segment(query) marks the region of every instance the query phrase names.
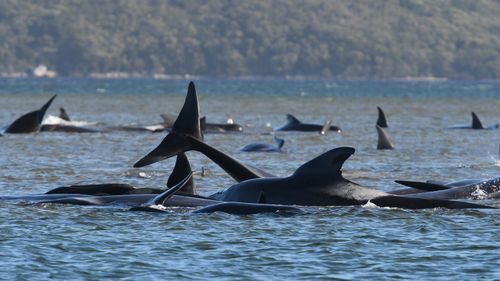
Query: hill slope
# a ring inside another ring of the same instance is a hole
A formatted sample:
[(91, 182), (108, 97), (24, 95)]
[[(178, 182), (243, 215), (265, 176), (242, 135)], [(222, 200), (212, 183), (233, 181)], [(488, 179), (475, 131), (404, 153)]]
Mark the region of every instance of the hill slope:
[(5, 0), (0, 2), (0, 52), (1, 72), (26, 71), (41, 63), (63, 75), (86, 75), (96, 72), (122, 71), (147, 75), (155, 73), (221, 76), (238, 76), (243, 75), (274, 76), (298, 75), (320, 77), (355, 78), (386, 78), (431, 76), (461, 79), (500, 79), (500, 2), (483, 0), (449, 0), (329, 1), (325, 0), (303, 1), (262, 1), (256, 0), (234, 1), (120, 1), (76, 0), (27, 1)]

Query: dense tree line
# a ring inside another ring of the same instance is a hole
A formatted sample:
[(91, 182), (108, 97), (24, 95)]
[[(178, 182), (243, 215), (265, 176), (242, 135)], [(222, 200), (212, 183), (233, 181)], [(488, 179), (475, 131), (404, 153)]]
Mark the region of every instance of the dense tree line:
[(428, 76), (461, 79), (500, 79), (500, 2), (496, 0), (392, 0), (383, 1), (363, 0), (313, 0), (309, 1), (293, 0), (229, 0), (213, 1), (191, 0), (134, 0), (124, 1), (102, 0), (1, 0), (0, 5), (0, 72), (17, 72), (31, 69), (38, 64), (44, 64), (62, 75), (83, 76), (91, 74), (116, 71), (149, 75), (154, 73), (220, 76), (301, 76), (347, 78), (386, 78)]

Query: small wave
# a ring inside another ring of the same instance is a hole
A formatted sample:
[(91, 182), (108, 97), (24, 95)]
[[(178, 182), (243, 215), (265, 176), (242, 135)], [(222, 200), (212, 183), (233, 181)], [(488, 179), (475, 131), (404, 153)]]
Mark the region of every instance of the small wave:
[(147, 172), (135, 170), (130, 170), (123, 173), (122, 174), (123, 176), (128, 177), (146, 178), (150, 178), (160, 176), (162, 177), (166, 175), (163, 173), (151, 172)]

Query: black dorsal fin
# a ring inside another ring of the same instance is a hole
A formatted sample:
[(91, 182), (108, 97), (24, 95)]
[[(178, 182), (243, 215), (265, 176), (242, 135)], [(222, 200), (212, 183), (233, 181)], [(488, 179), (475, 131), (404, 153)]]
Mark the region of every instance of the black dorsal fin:
[(378, 113), (378, 118), (376, 124), (377, 125), (383, 128), (388, 128), (387, 121), (384, 111), (378, 106), (377, 105)]
[[(175, 166), (167, 182), (167, 186), (170, 187), (174, 186), (175, 184), (179, 182), (192, 172), (192, 170), (188, 159), (184, 152), (177, 155)], [(196, 195), (196, 192), (193, 178), (190, 179), (179, 192), (180, 193), (188, 194), (192, 195)]]
[(275, 136), (274, 139), (277, 146), (280, 149), (280, 151), (285, 142), (284, 139), (281, 139)]
[(287, 114), (286, 117), (289, 124), (299, 124), (301, 123), (296, 117), (291, 114)]
[(345, 161), (355, 152), (355, 149), (351, 147), (339, 147), (326, 152), (315, 158), (307, 162), (298, 168), (293, 175), (294, 176), (304, 177), (309, 179), (314, 178), (322, 179), (323, 178), (342, 178), (341, 171), (342, 166)]
[(382, 128), (378, 125), (376, 125), (376, 126), (378, 137), (377, 149), (379, 150), (390, 149), (394, 149), (394, 146), (388, 137), (387, 134), (383, 128)]
[(482, 129), (484, 128), (481, 122), (477, 116), (474, 112), (470, 113), (472, 114), (472, 129)]
[(64, 108), (60, 107), (59, 109), (60, 113), (59, 114), (59, 118), (60, 118), (66, 121), (71, 121), (69, 116)]

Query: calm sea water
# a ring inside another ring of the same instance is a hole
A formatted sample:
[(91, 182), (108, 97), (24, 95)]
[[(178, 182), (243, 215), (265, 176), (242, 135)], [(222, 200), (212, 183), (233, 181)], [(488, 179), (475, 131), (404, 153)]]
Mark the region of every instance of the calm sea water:
[[(497, 210), (409, 210), (351, 207), (335, 208), (308, 208), (305, 214), (288, 217), (269, 215), (234, 216), (220, 213), (195, 215), (184, 209), (176, 209), (167, 214), (135, 213), (118, 206), (102, 207), (47, 205), (0, 201), (0, 280), (105, 279), (157, 279), (284, 280), (339, 279), (500, 280), (500, 225)], [(236, 122), (245, 125), (243, 134), (214, 134), (206, 136), (206, 141), (239, 159), (279, 175), (288, 175), (303, 163), (325, 151), (338, 146), (353, 146), (357, 152), (344, 164), (344, 176), (356, 182), (384, 190), (399, 188), (393, 180), (455, 180), (476, 178), (487, 179), (500, 176), (500, 131), (446, 130), (449, 125), (471, 123), (470, 111), (475, 111), (486, 125), (500, 122), (500, 82), (383, 82), (361, 81), (277, 81), (201, 80), (196, 82), (202, 114), (211, 122), (225, 122), (225, 113), (231, 113)], [(131, 165), (160, 143), (165, 134), (117, 132), (93, 134), (45, 133), (25, 135), (7, 135), (0, 138), (0, 195), (13, 195), (41, 193), (58, 186), (71, 184), (117, 182), (133, 184), (138, 187), (163, 187), (174, 164), (174, 158), (140, 169), (134, 169)], [(188, 81), (149, 80), (35, 79), (0, 79), (0, 126), (7, 125), (22, 114), (40, 107), (55, 92), (58, 96), (47, 113), (57, 115), (59, 107), (64, 107), (74, 120), (106, 123), (111, 125), (159, 123), (161, 113), (177, 114), (183, 102)], [(276, 133), (286, 140), (283, 154), (239, 153), (239, 147), (252, 142), (272, 142), (272, 128), (284, 124), (287, 112), (304, 121), (322, 123), (329, 118), (344, 130), (344, 134)], [(188, 156), (195, 172), (205, 168), (206, 174), (195, 178), (200, 193), (206, 195), (228, 188), (233, 182), (223, 171), (198, 152), (189, 152)], [(396, 147), (393, 151), (376, 151), (376, 106), (382, 106), (388, 117), (389, 133)], [(500, 208), (498, 200), (480, 202)]]

